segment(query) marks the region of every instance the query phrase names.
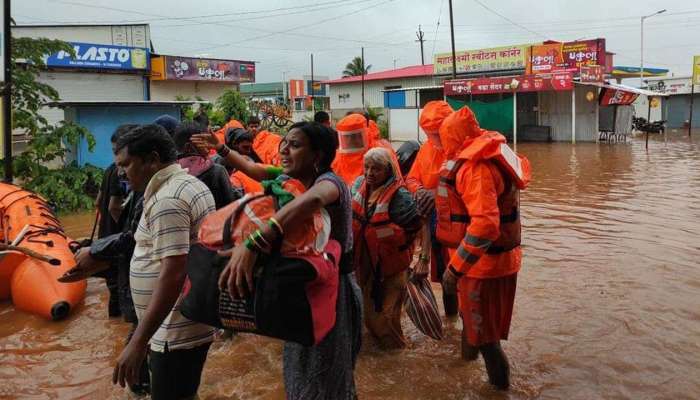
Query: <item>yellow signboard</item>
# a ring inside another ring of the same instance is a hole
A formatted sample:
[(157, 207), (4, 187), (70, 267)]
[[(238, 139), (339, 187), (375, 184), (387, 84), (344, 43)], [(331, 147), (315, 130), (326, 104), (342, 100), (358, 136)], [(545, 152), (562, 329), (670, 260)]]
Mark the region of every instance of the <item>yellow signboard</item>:
[(700, 85), (700, 55), (698, 56), (694, 56), (693, 65), (693, 75), (692, 80), (694, 85)]
[[(459, 51), (455, 53), (456, 63), (456, 73), (462, 73), (492, 71), (499, 70), (522, 69), (526, 68), (529, 52), (531, 44), (525, 45), (516, 45), (474, 50)], [(434, 56), (434, 74), (447, 74), (452, 72), (452, 52), (448, 53), (439, 53)]]

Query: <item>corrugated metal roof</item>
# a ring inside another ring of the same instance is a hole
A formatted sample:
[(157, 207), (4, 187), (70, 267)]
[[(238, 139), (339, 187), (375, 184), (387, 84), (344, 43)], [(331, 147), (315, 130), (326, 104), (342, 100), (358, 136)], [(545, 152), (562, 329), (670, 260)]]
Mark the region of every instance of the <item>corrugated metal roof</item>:
[[(429, 76), (433, 76), (433, 64), (427, 65), (419, 65), (406, 67), (390, 70), (366, 74), (363, 79), (366, 81), (378, 80), (397, 79), (410, 77)], [(362, 81), (362, 76), (354, 76), (352, 77), (348, 77), (322, 82), (328, 84), (353, 83)]]

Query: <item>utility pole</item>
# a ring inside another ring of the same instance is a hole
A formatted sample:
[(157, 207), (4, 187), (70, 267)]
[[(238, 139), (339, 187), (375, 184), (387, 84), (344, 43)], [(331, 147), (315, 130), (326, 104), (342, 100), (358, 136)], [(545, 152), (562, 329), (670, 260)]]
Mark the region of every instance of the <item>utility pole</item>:
[(4, 59), (4, 79), (2, 117), (3, 128), (4, 158), (4, 163), (5, 171), (4, 178), (5, 182), (11, 183), (13, 179), (12, 162), (12, 135), (11, 112), (11, 84), (12, 80), (11, 71), (11, 56), (12, 52), (11, 45), (11, 27), (10, 29), (11, 13), (10, 0), (5, 0), (3, 8), (4, 19), (3, 23)]
[(283, 100), (283, 104), (288, 105), (287, 98), (287, 88), (286, 75), (287, 71), (282, 71), (282, 84)]
[(365, 87), (364, 83), (365, 69), (364, 51), (364, 47), (362, 47), (361, 50), (362, 75), (361, 82), (361, 91), (362, 105), (363, 111), (365, 108)]
[(424, 39), (424, 33), (421, 29), (421, 25), (419, 25), (419, 29), (417, 33), (416, 34), (418, 39), (414, 42), (418, 42), (420, 43), (421, 57), (421, 64), (425, 66), (424, 59), (424, 45), (423, 47)]
[(667, 11), (666, 9), (663, 9), (651, 14), (641, 17), (641, 21), (640, 44), (640, 90), (643, 86), (644, 66), (644, 23), (645, 19), (661, 14)]
[(453, 13), (452, 0), (449, 0), (449, 8), (450, 22), (451, 36), (452, 58), (452, 78), (456, 80), (456, 53), (455, 49), (454, 30)]
[(314, 85), (314, 65), (313, 54), (311, 54), (311, 86), (310, 90), (311, 94), (312, 112), (316, 113), (315, 112), (315, 105), (314, 96), (315, 92)]

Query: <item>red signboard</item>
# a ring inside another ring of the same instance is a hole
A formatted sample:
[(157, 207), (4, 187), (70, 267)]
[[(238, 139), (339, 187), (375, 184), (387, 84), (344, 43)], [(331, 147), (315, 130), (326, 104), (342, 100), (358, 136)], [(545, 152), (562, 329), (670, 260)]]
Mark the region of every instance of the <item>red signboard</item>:
[(595, 40), (580, 41), (561, 43), (550, 43), (531, 47), (530, 63), (528, 65), (527, 72), (532, 74), (562, 72), (563, 71), (578, 73), (581, 67), (587, 65), (598, 65), (605, 66), (607, 62), (605, 47), (605, 39), (593, 39)]
[(513, 77), (503, 77), (464, 79), (448, 81), (444, 81), (444, 94), (447, 96), (454, 96), (474, 94), (488, 94), (501, 93), (524, 92), (551, 91), (567, 91), (573, 89), (572, 73), (558, 73), (557, 74), (539, 75), (528, 75)]
[(589, 82), (602, 83), (604, 79), (604, 74), (603, 67), (597, 65), (585, 66), (586, 65), (580, 67), (580, 78), (581, 82)]
[(164, 56), (165, 70), (165, 78), (169, 80), (208, 81), (241, 82), (255, 82), (255, 64), (251, 62), (247, 62), (223, 60), (205, 59), (184, 57)]
[(608, 88), (604, 88), (600, 96), (600, 100), (599, 104), (602, 106), (619, 105), (630, 105), (636, 100), (639, 95), (635, 93), (621, 90)]

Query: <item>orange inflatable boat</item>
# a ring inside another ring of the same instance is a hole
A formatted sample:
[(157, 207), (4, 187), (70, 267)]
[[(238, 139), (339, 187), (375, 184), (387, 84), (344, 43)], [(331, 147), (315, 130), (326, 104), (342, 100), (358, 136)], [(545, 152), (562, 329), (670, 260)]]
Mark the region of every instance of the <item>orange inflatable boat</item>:
[(17, 309), (54, 320), (64, 319), (77, 304), (84, 299), (87, 282), (83, 281), (72, 283), (61, 283), (56, 280), (76, 264), (69, 246), (70, 240), (63, 231), (59, 222), (45, 201), (37, 195), (13, 185), (0, 183), (0, 300), (11, 298)]

